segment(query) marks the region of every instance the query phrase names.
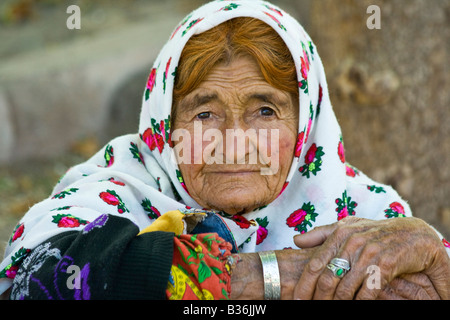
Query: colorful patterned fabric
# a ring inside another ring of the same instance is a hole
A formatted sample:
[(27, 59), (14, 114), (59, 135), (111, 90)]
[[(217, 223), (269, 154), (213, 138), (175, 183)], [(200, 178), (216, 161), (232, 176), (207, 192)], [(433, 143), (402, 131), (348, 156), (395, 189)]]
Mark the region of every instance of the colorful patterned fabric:
[(202, 234), (200, 235), (181, 235), (175, 238), (174, 245), (174, 258), (172, 264), (167, 294), (168, 299), (175, 300), (229, 300), (231, 291), (231, 271), (234, 264), (230, 251), (231, 245), (220, 238), (215, 234)]
[[(230, 216), (223, 212), (216, 213), (225, 223), (240, 252), (250, 252), (294, 248), (293, 235), (304, 233), (318, 226), (330, 224), (349, 216), (354, 216), (376, 220), (413, 215), (408, 205), (390, 186), (375, 182), (347, 162), (342, 134), (332, 108), (324, 70), (317, 48), (302, 26), (283, 10), (269, 3), (256, 0), (241, 0), (237, 1), (215, 1), (208, 3), (191, 13), (176, 27), (151, 68), (147, 83), (144, 89), (138, 133), (119, 137), (111, 141), (91, 159), (69, 170), (56, 186), (51, 197), (34, 206), (20, 221), (8, 244), (4, 260), (0, 263), (0, 294), (10, 286), (17, 268), (30, 251), (53, 236), (71, 230), (82, 230), (91, 221), (103, 214), (121, 216), (133, 222), (143, 231), (165, 212), (189, 208), (202, 209), (190, 196), (178, 166), (175, 161), (170, 127), (171, 123), (172, 95), (177, 66), (183, 48), (190, 37), (210, 29), (227, 20), (240, 17), (253, 17), (263, 21), (276, 30), (291, 52), (297, 69), (299, 100), (298, 140), (291, 168), (282, 192), (273, 202), (252, 212), (236, 216)], [(192, 230), (188, 225), (184, 233), (188, 234)], [(196, 283), (196, 288), (202, 288), (200, 283)], [(448, 242), (442, 241), (448, 248)]]
[(176, 236), (174, 240), (174, 254), (167, 291), (167, 298), (171, 300), (216, 300), (229, 299), (231, 292), (231, 272), (235, 265), (235, 261), (231, 255), (232, 245), (221, 238), (215, 233), (207, 233), (186, 235), (186, 229), (189, 224), (195, 224), (207, 218), (208, 215), (215, 213), (199, 210), (174, 210), (166, 213), (161, 216), (153, 223), (138, 234), (140, 235), (156, 231), (173, 232)]

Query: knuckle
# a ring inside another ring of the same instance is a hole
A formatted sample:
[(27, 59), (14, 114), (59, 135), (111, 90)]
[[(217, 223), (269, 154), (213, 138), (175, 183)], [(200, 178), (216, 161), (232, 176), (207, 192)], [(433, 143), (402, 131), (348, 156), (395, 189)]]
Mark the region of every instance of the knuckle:
[(317, 283), (317, 288), (321, 291), (326, 292), (331, 290), (334, 286), (334, 280), (331, 276), (325, 275), (324, 275), (320, 277)]
[(413, 296), (413, 299), (416, 300), (430, 300), (430, 298), (425, 289), (418, 287)]
[(363, 254), (364, 255), (370, 259), (374, 258), (375, 257), (381, 253), (382, 249), (380, 244), (376, 242), (371, 242), (366, 245), (364, 249)]
[(352, 216), (348, 216), (338, 222), (338, 225), (354, 225), (359, 223), (360, 222), (364, 221), (365, 219), (358, 217)]
[(347, 222), (348, 223), (354, 223), (358, 222), (362, 220), (362, 218), (353, 216), (348, 216), (347, 218), (346, 216)]
[(350, 232), (348, 227), (344, 224), (340, 225), (338, 223), (338, 226), (334, 233), (335, 237), (338, 239), (343, 239), (347, 237)]
[(364, 230), (365, 229), (364, 222), (366, 220), (358, 217), (349, 216), (337, 222), (335, 231), (334, 232), (335, 236), (339, 239), (343, 239), (346, 238), (355, 233), (359, 233), (359, 232)]
[(388, 274), (390, 274), (395, 271), (396, 263), (396, 261), (394, 255), (387, 254), (383, 254), (380, 259), (379, 264), (379, 266), (383, 273)]
[(357, 234), (352, 234), (349, 238), (347, 242), (348, 249), (352, 252), (354, 252), (358, 249), (362, 247), (367, 241), (367, 240), (364, 236)]
[(349, 300), (353, 299), (354, 293), (348, 286), (339, 286), (335, 294), (335, 299), (340, 300)]
[(317, 275), (321, 273), (325, 266), (325, 265), (321, 259), (317, 258), (312, 258), (314, 259), (311, 259), (306, 268), (308, 273), (315, 275)]
[(408, 282), (404, 282), (396, 287), (395, 290), (398, 294), (409, 299), (416, 300), (426, 299), (427, 295), (424, 289), (421, 288), (421, 287), (414, 284)]
[(356, 300), (374, 300), (376, 299), (378, 295), (380, 290), (367, 290), (363, 291), (360, 291), (356, 297)]

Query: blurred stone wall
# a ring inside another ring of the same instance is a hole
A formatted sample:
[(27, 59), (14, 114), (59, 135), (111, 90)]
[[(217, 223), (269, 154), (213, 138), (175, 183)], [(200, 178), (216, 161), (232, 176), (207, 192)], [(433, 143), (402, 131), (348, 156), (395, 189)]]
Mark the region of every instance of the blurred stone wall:
[(0, 25), (0, 42), (3, 46), (0, 50), (0, 163), (13, 163), (25, 159), (49, 159), (69, 150), (75, 141), (94, 137), (100, 144), (110, 139), (113, 135), (136, 132), (142, 95), (151, 65), (173, 29), (186, 13), (186, 8), (174, 0), (162, 1), (74, 1), (81, 9), (81, 29), (68, 30), (66, 21), (70, 15), (66, 13), (67, 3), (56, 2), (44, 5), (32, 1), (8, 0), (13, 9), (24, 3), (29, 3), (29, 16), (26, 21)]
[[(416, 215), (434, 225), (449, 238), (450, 234), (450, 125), (449, 120), (450, 84), (449, 60), (450, 46), (450, 0), (275, 0), (271, 1), (296, 17), (310, 34), (317, 46), (326, 69), (332, 102), (343, 130), (347, 160), (376, 180), (393, 185), (410, 204)], [(206, 0), (130, 1), (72, 1), (82, 9), (82, 30), (66, 30), (66, 6), (55, 7), (50, 5), (58, 2), (47, 0), (48, 8), (33, 17), (27, 23), (11, 26), (2, 24), (0, 33), (0, 164), (15, 165), (19, 160), (50, 159), (67, 152), (81, 140), (94, 137), (95, 142), (81, 153), (88, 155), (114, 136), (136, 131), (141, 97), (149, 69), (159, 50), (181, 18)], [(381, 10), (381, 29), (369, 30), (365, 24), (369, 16), (366, 12), (369, 5), (378, 5)], [(33, 3), (32, 1), (6, 0), (3, 5), (13, 3)]]
[[(347, 160), (373, 178), (391, 185), (409, 202), (415, 215), (424, 219), (435, 226), (448, 237), (450, 233), (450, 0), (339, 0), (315, 0), (311, 5), (309, 32), (316, 44), (325, 66), (333, 105), (343, 131)], [(365, 12), (370, 5), (377, 5), (381, 10), (381, 29), (369, 30), (365, 24), (370, 15)]]

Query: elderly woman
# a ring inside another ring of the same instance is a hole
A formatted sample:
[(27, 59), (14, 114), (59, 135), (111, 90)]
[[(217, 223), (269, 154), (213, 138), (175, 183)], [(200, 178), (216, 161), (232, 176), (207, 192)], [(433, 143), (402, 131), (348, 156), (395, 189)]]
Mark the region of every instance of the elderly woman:
[(254, 1), (213, 1), (191, 13), (177, 27), (154, 63), (144, 92), (139, 133), (114, 139), (88, 161), (69, 170), (56, 187), (51, 197), (32, 207), (15, 228), (0, 267), (0, 293), (7, 292), (12, 299), (317, 299), (450, 299), (450, 265), (448, 243), (428, 224), (412, 216), (409, 207), (392, 188), (373, 181), (345, 162), (342, 136), (331, 106), (324, 71), (316, 47), (300, 25), (282, 10), (266, 2)]

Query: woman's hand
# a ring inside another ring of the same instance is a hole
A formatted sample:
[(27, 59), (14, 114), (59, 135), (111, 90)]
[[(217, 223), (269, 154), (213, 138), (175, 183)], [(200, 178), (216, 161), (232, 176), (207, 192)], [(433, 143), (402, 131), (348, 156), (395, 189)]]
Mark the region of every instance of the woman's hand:
[[(384, 293), (388, 292), (390, 284), (395, 286), (406, 282), (393, 281), (397, 278), (401, 279), (404, 275), (421, 273), (427, 276), (435, 290), (425, 290), (430, 298), (437, 298), (433, 291), (437, 292), (441, 299), (450, 299), (450, 260), (435, 231), (422, 220), (415, 218), (399, 218), (380, 221), (376, 221), (352, 217), (348, 217), (334, 224), (317, 228), (307, 233), (294, 238), (295, 244), (301, 248), (318, 247), (306, 266), (294, 291), (294, 299), (375, 299)], [(335, 276), (326, 266), (335, 257), (346, 259), (350, 262), (351, 270), (341, 279)], [(378, 282), (372, 283), (374, 275), (370, 275), (368, 271), (370, 266), (374, 266), (379, 272), (376, 276)], [(370, 280), (372, 285), (367, 285)], [(417, 281), (413, 282), (420, 285)]]
[[(262, 268), (260, 259), (257, 253), (235, 254), (234, 257), (239, 261), (232, 273), (231, 282), (231, 299), (236, 300), (260, 300), (264, 299), (264, 285)], [(320, 247), (299, 250), (291, 249), (276, 251), (277, 260), (279, 265), (281, 285), (281, 300), (291, 300), (294, 296), (294, 291), (302, 273), (311, 258)], [(394, 279), (377, 297), (377, 299), (388, 300), (411, 299), (439, 299), (439, 295), (435, 292), (431, 282), (426, 275), (420, 274), (407, 275)]]
[(379, 300), (438, 300), (440, 299), (439, 295), (434, 288), (432, 284), (427, 275), (420, 273), (415, 274), (411, 274), (405, 275), (395, 279), (382, 291), (380, 293), (377, 298)]

